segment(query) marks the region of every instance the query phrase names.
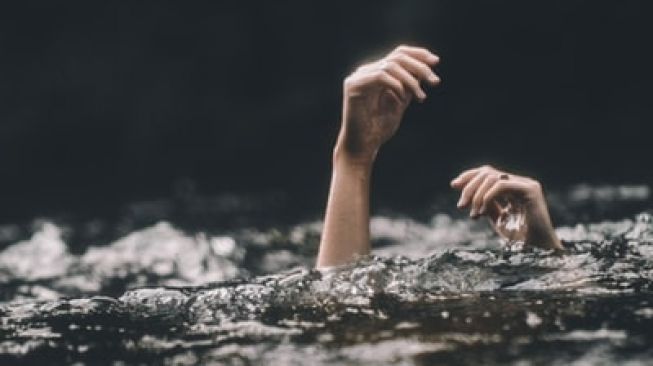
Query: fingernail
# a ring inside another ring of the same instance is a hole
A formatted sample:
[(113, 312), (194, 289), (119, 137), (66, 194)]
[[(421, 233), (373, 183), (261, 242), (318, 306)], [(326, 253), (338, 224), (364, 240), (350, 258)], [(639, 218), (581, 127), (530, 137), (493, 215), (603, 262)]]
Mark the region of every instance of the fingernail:
[(440, 79), (435, 75), (430, 75), (429, 77), (429, 81), (432, 83), (437, 83)]
[(464, 202), (463, 203), (463, 198), (462, 198), (458, 201), (457, 206), (459, 208), (461, 208), (463, 206)]
[(439, 58), (437, 55), (432, 55), (431, 58), (431, 62), (435, 63), (439, 62), (440, 59)]
[(479, 215), (483, 214), (485, 212), (485, 208), (483, 207), (481, 207), (479, 211), (478, 210)]

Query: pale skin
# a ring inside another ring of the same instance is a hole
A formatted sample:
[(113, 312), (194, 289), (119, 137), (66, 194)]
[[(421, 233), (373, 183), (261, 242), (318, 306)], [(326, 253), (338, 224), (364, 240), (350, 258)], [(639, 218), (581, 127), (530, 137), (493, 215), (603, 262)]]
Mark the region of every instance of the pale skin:
[[(525, 216), (525, 228), (513, 239), (522, 241), (527, 245), (536, 246), (557, 251), (564, 250), (556, 234), (551, 221), (543, 191), (540, 183), (532, 178), (511, 174), (486, 165), (481, 167), (464, 171), (450, 183), (452, 187), (461, 191), (461, 195), (457, 205), (460, 209), (469, 208), (470, 212), (470, 217), (475, 218), (482, 216), (487, 216), (493, 225), (502, 213), (502, 208), (497, 199), (503, 196), (515, 201), (523, 207)], [(494, 227), (497, 232), (501, 235), (501, 228)]]
[(420, 83), (436, 85), (441, 81), (431, 68), (439, 62), (438, 56), (423, 48), (404, 46), (399, 46), (380, 60), (363, 65), (346, 78), (343, 84), (343, 107), (341, 128), (333, 153), (332, 177), (323, 230), (316, 267), (326, 267), (348, 263), (359, 256), (368, 254), (370, 250), (369, 215), (369, 198), (371, 171), (379, 149), (382, 145), (394, 135), (399, 127), (404, 112), (412, 100), (416, 99), (421, 102), (427, 97)]
[[(439, 57), (424, 48), (405, 46), (400, 46), (379, 60), (363, 65), (346, 78), (343, 84), (343, 107), (341, 127), (333, 152), (332, 178), (319, 251), (316, 264), (318, 268), (342, 265), (350, 262), (361, 256), (369, 254), (371, 249), (369, 226), (369, 199), (371, 172), (380, 147), (394, 135), (400, 126), (404, 112), (413, 99), (422, 102), (427, 96), (422, 85), (436, 86), (441, 81), (432, 69), (439, 61)], [(466, 184), (471, 173), (462, 178)]]

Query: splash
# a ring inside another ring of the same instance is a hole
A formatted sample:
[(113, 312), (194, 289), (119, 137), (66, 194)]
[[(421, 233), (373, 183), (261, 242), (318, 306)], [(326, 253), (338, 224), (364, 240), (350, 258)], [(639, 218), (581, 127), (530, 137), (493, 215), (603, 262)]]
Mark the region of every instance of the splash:
[(568, 252), (564, 256), (536, 248), (513, 251), (502, 250), (485, 224), (438, 212), (425, 222), (399, 216), (377, 216), (371, 220), (375, 254), (350, 265), (318, 271), (311, 268), (322, 224), (307, 222), (267, 230), (243, 227), (214, 234), (190, 234), (165, 221), (136, 231), (107, 244), (88, 247), (81, 255), (69, 252), (63, 228), (53, 223), (43, 223), (30, 239), (18, 241), (0, 252), (0, 275), (3, 281), (3, 301), (0, 305), (0, 364), (78, 363), (169, 364), (236, 364), (251, 363), (335, 365), (340, 364), (490, 364), (649, 363), (653, 320), (653, 217), (645, 212), (627, 219), (562, 226), (556, 229)]

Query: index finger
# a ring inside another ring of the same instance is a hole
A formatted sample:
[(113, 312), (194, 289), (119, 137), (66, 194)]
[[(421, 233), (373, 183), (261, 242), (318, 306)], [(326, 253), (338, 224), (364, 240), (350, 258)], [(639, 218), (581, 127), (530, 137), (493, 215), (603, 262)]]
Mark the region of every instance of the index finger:
[(421, 61), (430, 65), (433, 65), (439, 62), (439, 57), (431, 52), (427, 49), (419, 47), (410, 46), (402, 45), (396, 48), (395, 52), (404, 53)]
[(470, 169), (465, 171), (460, 174), (455, 178), (450, 183), (453, 188), (457, 188), (459, 189), (465, 186), (468, 182), (470, 180), (477, 174), (480, 169), (481, 168), (473, 168), (475, 169)]

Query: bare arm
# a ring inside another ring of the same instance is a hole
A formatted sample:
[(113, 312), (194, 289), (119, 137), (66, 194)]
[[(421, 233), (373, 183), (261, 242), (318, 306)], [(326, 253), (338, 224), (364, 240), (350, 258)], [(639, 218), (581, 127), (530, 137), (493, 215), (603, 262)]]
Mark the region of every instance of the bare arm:
[(349, 262), (357, 256), (369, 253), (370, 249), (369, 216), (369, 201), (370, 179), (372, 165), (359, 166), (348, 162), (345, 158), (334, 156), (332, 177), (324, 225), (317, 262), (318, 267), (330, 266)]
[(369, 196), (371, 172), (379, 147), (394, 135), (398, 128), (405, 110), (413, 98), (423, 101), (427, 96), (420, 86), (421, 80), (433, 85), (439, 83), (439, 79), (430, 68), (438, 62), (438, 57), (423, 48), (400, 46), (382, 59), (362, 66), (345, 80), (343, 98), (343, 116), (340, 133), (334, 149), (332, 177), (323, 230), (316, 266), (323, 267), (344, 264), (353, 260), (358, 256), (368, 254), (370, 250), (369, 215)]

